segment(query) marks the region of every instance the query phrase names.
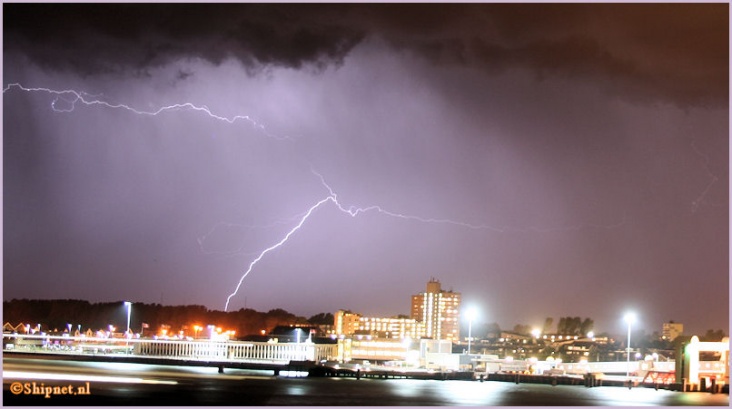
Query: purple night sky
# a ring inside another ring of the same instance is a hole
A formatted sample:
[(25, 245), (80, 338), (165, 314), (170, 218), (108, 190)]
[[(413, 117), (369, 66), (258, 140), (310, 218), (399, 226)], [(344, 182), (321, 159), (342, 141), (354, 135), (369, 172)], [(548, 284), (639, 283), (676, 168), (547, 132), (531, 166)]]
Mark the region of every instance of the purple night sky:
[[(345, 309), (376, 317), (409, 313), (410, 295), (422, 292), (432, 276), (480, 310), (479, 321), (541, 326), (547, 317), (577, 316), (594, 318), (596, 331), (623, 333), (622, 314), (632, 308), (646, 332), (660, 331), (663, 321), (683, 322), (687, 333), (729, 328), (729, 203), (728, 4), (484, 5), (53, 5), (4, 4), (3, 129), (4, 299), (31, 298), (203, 305), (221, 310), (252, 262), (291, 232), (288, 240), (259, 259), (227, 308), (282, 309), (304, 316)], [(351, 217), (346, 210), (379, 206)], [(35, 88), (78, 91), (58, 95)], [(168, 105), (193, 104), (159, 112)], [(306, 212), (322, 201), (302, 223)]]

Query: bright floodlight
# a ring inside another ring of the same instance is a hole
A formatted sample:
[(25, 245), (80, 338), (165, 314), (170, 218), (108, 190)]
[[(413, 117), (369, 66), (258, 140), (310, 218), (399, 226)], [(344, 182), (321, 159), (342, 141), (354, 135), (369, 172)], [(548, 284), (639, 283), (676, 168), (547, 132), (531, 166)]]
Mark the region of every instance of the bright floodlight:
[(627, 312), (624, 317), (624, 321), (630, 325), (631, 324), (635, 323), (636, 319), (636, 317), (635, 313), (631, 312)]

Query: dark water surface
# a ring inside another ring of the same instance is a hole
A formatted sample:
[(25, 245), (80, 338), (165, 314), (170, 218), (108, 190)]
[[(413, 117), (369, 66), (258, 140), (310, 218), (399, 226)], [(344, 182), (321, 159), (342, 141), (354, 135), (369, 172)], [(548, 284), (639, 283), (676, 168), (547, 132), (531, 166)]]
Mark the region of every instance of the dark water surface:
[[(681, 405), (694, 406), (729, 405), (729, 396), (725, 394), (685, 393), (647, 388), (600, 387), (588, 388), (583, 386), (528, 384), (495, 382), (392, 379), (318, 378), (274, 377), (267, 374), (228, 370), (226, 374), (219, 374), (212, 368), (192, 370), (187, 368), (126, 364), (113, 366), (89, 363), (59, 363), (40, 360), (9, 360), (5, 358), (3, 367), (4, 373), (3, 391), (4, 405), (22, 405), (45, 406), (51, 405), (178, 406), (220, 405), (245, 406), (506, 406), (673, 406)], [(90, 390), (88, 395), (53, 395), (49, 397), (25, 393), (13, 394), (10, 390), (13, 382), (43, 384), (43, 387), (65, 385), (82, 386), (86, 384), (88, 378)], [(39, 376), (44, 378), (21, 379), (25, 376)], [(55, 376), (61, 379), (48, 379)]]

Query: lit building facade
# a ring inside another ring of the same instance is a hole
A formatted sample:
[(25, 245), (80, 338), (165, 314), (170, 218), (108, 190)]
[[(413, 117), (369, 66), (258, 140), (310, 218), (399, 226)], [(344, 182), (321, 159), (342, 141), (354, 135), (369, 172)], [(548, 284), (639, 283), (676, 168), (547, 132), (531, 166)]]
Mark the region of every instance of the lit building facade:
[(412, 339), (429, 338), (438, 340), (459, 341), (459, 328), (461, 294), (456, 292), (442, 290), (440, 282), (433, 278), (427, 284), (426, 292), (412, 296), (411, 318), (395, 317), (388, 318), (372, 317), (365, 317), (359, 314), (344, 310), (338, 310), (334, 316), (334, 335), (339, 336), (365, 335), (373, 338)]
[(683, 334), (683, 324), (674, 322), (675, 321), (670, 321), (667, 323), (663, 323), (662, 331), (662, 335), (664, 340), (672, 341), (678, 336)]
[(442, 290), (440, 282), (433, 278), (427, 283), (426, 292), (412, 296), (411, 317), (415, 320), (422, 323), (424, 330), (423, 336), (433, 339), (455, 341), (459, 341), (459, 326), (461, 294), (456, 292)]
[(406, 339), (404, 338), (418, 339), (423, 335), (424, 331), (422, 323), (410, 318), (390, 318), (366, 317), (349, 311), (339, 310), (334, 317), (334, 322), (336, 335), (342, 335), (346, 336), (357, 335), (370, 335), (377, 338), (385, 338)]
[(349, 311), (339, 310), (334, 316), (334, 330), (336, 335), (353, 335), (358, 331), (361, 315)]

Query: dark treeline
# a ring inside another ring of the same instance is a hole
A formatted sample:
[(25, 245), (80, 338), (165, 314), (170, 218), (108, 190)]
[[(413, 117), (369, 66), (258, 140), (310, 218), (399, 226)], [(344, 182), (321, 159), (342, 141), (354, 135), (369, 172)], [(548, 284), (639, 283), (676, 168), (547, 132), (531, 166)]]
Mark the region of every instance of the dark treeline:
[[(533, 334), (534, 330), (538, 330), (540, 334), (551, 334), (570, 335), (585, 336), (594, 329), (594, 321), (590, 318), (568, 317), (560, 317), (555, 330), (553, 328), (554, 319), (551, 317), (547, 317), (542, 327), (536, 327), (529, 325), (518, 324), (513, 327), (513, 332), (517, 334), (528, 336)], [(488, 325), (487, 330), (488, 334), (497, 337), (500, 335), (501, 330), (496, 323)]]
[[(174, 334), (181, 330), (185, 330), (187, 334), (193, 334), (193, 327), (197, 325), (205, 328), (209, 325), (215, 325), (227, 330), (235, 330), (237, 335), (261, 334), (262, 330), (268, 332), (278, 325), (300, 325), (333, 324), (333, 314), (325, 313), (317, 314), (309, 319), (300, 317), (281, 309), (274, 309), (267, 312), (261, 312), (251, 309), (241, 309), (237, 311), (227, 312), (212, 310), (200, 305), (168, 306), (157, 304), (133, 303), (130, 316), (130, 327), (135, 332), (140, 332), (143, 328), (143, 323), (148, 325), (144, 332), (156, 333), (163, 325), (169, 326), (170, 333)], [(21, 323), (35, 327), (40, 323), (44, 331), (54, 330), (65, 331), (70, 323), (74, 332), (80, 325), (82, 330), (105, 330), (111, 325), (115, 326), (119, 332), (124, 332), (127, 324), (127, 309), (122, 301), (114, 302), (92, 303), (81, 300), (42, 300), (15, 299), (3, 302), (3, 320), (15, 326)]]

